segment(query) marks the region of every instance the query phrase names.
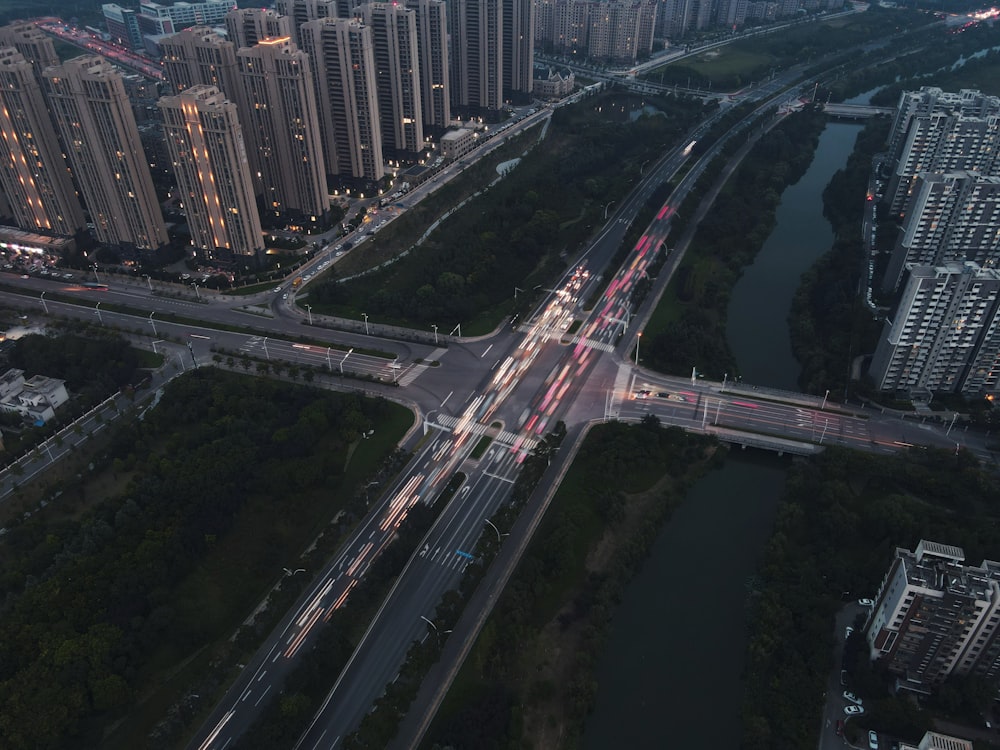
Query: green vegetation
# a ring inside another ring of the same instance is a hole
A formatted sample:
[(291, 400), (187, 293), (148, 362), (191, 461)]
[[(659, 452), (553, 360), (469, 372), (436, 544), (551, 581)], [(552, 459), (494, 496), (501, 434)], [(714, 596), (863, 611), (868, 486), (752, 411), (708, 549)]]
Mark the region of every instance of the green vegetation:
[[(798, 180), (808, 167), (826, 119), (822, 112), (808, 108), (787, 118), (782, 123), (761, 137), (723, 188), (712, 208), (712, 220), (699, 224), (684, 260), (659, 304), (679, 313), (679, 317), (664, 329), (644, 337), (642, 357), (650, 367), (678, 375), (688, 374), (692, 365), (706, 373), (736, 372), (736, 366), (725, 340), (725, 327), (730, 293), (744, 267), (753, 260), (772, 230), (775, 212), (783, 189)], [(683, 224), (673, 230), (679, 234), (683, 229)]]
[[(6, 749), (95, 747), (107, 728), (126, 718), (107, 742), (109, 747), (145, 747), (152, 724), (184, 691), (210, 696), (218, 687), (212, 665), (240, 656), (228, 639), (287, 565), (325, 528), (332, 515), (343, 509), (348, 521), (364, 511), (365, 498), (354, 493), (373, 472), (411, 421), (399, 407), (353, 395), (328, 393), (203, 368), (170, 382), (157, 409), (112, 431), (106, 451), (94, 457), (90, 473), (63, 482), (48, 508), (9, 523), (0, 554), (5, 609), (0, 626), (0, 728)], [(180, 664), (187, 679), (205, 681), (205, 691), (167, 682)], [(252, 648), (253, 633), (241, 633), (236, 645)], [(371, 440), (360, 440), (361, 432), (378, 426)], [(196, 662), (185, 661), (202, 649)]]
[(888, 119), (871, 120), (859, 137), (845, 168), (835, 174), (823, 193), (824, 214), (831, 223), (835, 237), (833, 248), (821, 257), (803, 277), (793, 302), (789, 317), (790, 337), (793, 351), (802, 368), (799, 383), (804, 392), (821, 393), (827, 388), (839, 393), (848, 386), (852, 356), (874, 351), (880, 327), (857, 292), (865, 257), (865, 246), (859, 234), (872, 157), (883, 149), (889, 126)]
[(475, 460), (482, 458), (493, 439), (487, 435), (483, 435), (477, 443), (470, 455), (471, 458)]
[[(564, 268), (565, 256), (576, 252), (602, 220), (605, 203), (617, 201), (630, 190), (644, 163), (675, 141), (702, 111), (703, 104), (681, 99), (648, 100), (626, 95), (606, 95), (585, 100), (578, 106), (562, 108), (553, 114), (547, 137), (532, 147), (531, 158), (523, 160), (515, 170), (475, 197), (438, 227), (419, 248), (382, 270), (342, 283), (329, 279), (314, 289), (315, 311), (356, 317), (361, 309), (384, 322), (426, 328), (432, 323), (447, 329), (461, 321), (465, 335), (486, 332), (514, 310), (513, 288), (529, 289), (546, 282)], [(627, 113), (644, 105), (658, 108), (662, 113), (629, 121)], [(530, 304), (526, 294), (517, 304)], [(409, 211), (386, 230), (408, 217)], [(372, 241), (383, 242), (382, 233)]]
[[(594, 670), (617, 599), (629, 579), (641, 565), (665, 518), (682, 496), (688, 482), (704, 468), (713, 448), (707, 439), (687, 436), (677, 428), (662, 429), (654, 418), (636, 426), (612, 423), (595, 427), (587, 437), (528, 548), (459, 673), (425, 741), (425, 747), (488, 748), (523, 747), (576, 747), (595, 695)], [(502, 519), (495, 519), (498, 528), (509, 528)]]
[[(817, 458), (793, 464), (752, 602), (743, 712), (743, 747), (747, 750), (817, 746), (817, 721), (829, 674), (835, 669), (833, 619), (842, 604), (842, 591), (854, 598), (873, 595), (889, 566), (896, 546), (913, 549), (922, 538), (963, 547), (970, 562), (1000, 556), (1000, 521), (995, 500), (1000, 492), (996, 477), (983, 471), (967, 451), (914, 450), (899, 456), (883, 457), (831, 448)], [(930, 717), (905, 697), (888, 695), (889, 677), (879, 665), (871, 665), (855, 637), (849, 643), (847, 664), (851, 688), (865, 700), (866, 713), (851, 723), (891, 732), (915, 742), (929, 725)], [(968, 702), (969, 687), (956, 685), (941, 698), (958, 707)]]
[[(689, 85), (721, 91), (732, 91), (765, 78), (772, 69), (784, 69), (793, 65), (841, 54), (846, 50), (873, 40), (882, 40), (904, 30), (916, 29), (934, 20), (930, 15), (909, 10), (887, 9), (872, 4), (865, 12), (841, 19), (804, 23), (781, 32), (744, 39), (653, 71), (645, 77), (651, 80), (668, 84)], [(884, 57), (884, 50), (878, 53)]]

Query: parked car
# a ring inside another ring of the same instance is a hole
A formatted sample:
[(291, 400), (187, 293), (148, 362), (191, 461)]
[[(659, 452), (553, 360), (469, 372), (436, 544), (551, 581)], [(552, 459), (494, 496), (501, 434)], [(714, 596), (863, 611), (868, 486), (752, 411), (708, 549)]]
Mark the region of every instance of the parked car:
[(845, 640), (849, 639), (852, 634), (854, 631), (853, 627), (849, 626), (847, 626), (845, 630), (845, 637), (844, 635)]
[(849, 716), (862, 714), (864, 711), (863, 707), (853, 704), (844, 707), (844, 713)]
[(868, 732), (868, 742), (870, 750), (878, 750), (878, 738), (876, 732), (872, 730)]
[(874, 600), (870, 599), (863, 598), (858, 600), (858, 604), (862, 606), (870, 608), (874, 606)]
[(854, 694), (846, 690), (843, 694), (843, 698), (851, 703), (861, 706), (863, 703), (862, 699), (859, 698)]

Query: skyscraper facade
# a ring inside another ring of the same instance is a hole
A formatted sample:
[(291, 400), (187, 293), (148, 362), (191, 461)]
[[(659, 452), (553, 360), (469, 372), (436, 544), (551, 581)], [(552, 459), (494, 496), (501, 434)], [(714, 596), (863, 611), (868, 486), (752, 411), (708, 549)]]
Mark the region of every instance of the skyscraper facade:
[(984, 269), (973, 263), (952, 263), (939, 266), (912, 266), (894, 317), (886, 322), (870, 368), (871, 376), (879, 390), (907, 392), (911, 395), (937, 391), (956, 392), (977, 396), (997, 395), (1000, 370), (1000, 270)]
[(906, 264), (937, 265), (953, 262), (972, 261), (984, 267), (995, 267), (1000, 259), (1000, 176), (989, 177), (965, 170), (944, 173), (922, 172), (916, 178), (904, 216), (902, 230), (886, 271), (883, 286), (887, 292), (896, 289)]
[(416, 16), (418, 60), (422, 106), (425, 130), (441, 132), (450, 126), (451, 120), (447, 12), (445, 0), (406, 0), (406, 7), (414, 11)]
[(355, 9), (355, 16), (371, 29), (375, 70), (376, 94), (382, 140), (383, 155), (390, 158), (414, 158), (423, 147), (424, 139), (416, 18), (416, 12), (402, 5), (378, 2), (362, 5)]
[(535, 33), (535, 15), (534, 0), (503, 0), (503, 68), (502, 89), (504, 98), (511, 101), (530, 102), (533, 77)]
[(147, 257), (166, 245), (168, 238), (133, 114), (121, 75), (101, 56), (84, 55), (46, 69), (43, 73), (48, 89), (49, 103), (87, 210), (99, 241), (116, 248), (126, 257)]
[(892, 214), (902, 214), (912, 194), (918, 175), (923, 172), (975, 171), (985, 176), (1000, 175), (1000, 98), (984, 95), (974, 90), (962, 90), (957, 94), (944, 92), (934, 87), (926, 87), (917, 92), (903, 92), (889, 137), (889, 159), (895, 168), (886, 193)]
[(290, 37), (292, 32), (291, 25), (291, 18), (281, 15), (274, 10), (261, 8), (248, 8), (244, 9), (234, 9), (225, 15), (225, 24), (229, 40), (239, 49), (245, 47), (251, 47), (266, 39)]
[(160, 40), (162, 62), (166, 79), (177, 93), (197, 85), (210, 85), (218, 87), (229, 100), (236, 103), (241, 90), (235, 45), (207, 26), (195, 26)]
[(299, 33), (301, 25), (309, 21), (324, 18), (338, 18), (337, 0), (276, 0), (275, 9), (279, 14), (290, 18), (292, 40), (301, 48), (302, 44)]
[(176, 96), (162, 97), (158, 103), (164, 118), (164, 133), (186, 213), (192, 243), (202, 260), (251, 268), (256, 266), (264, 250), (263, 237), (236, 107), (214, 86), (195, 85)]
[(248, 146), (252, 147), (251, 166), (259, 171), (264, 210), (275, 216), (295, 217), (309, 224), (324, 224), (328, 218), (330, 204), (325, 178), (326, 170), (321, 140), (312, 70), (309, 57), (286, 36), (263, 40), (253, 46), (240, 49), (237, 56), (247, 116), (241, 123)]
[(497, 113), (502, 107), (503, 61), (503, 3), (499, 0), (455, 0), (448, 5), (450, 47), (452, 110), (468, 115)]
[(306, 22), (300, 30), (303, 48), (316, 63), (316, 99), (319, 104), (321, 139), (329, 162), (327, 169), (330, 175), (364, 184), (378, 182), (384, 175), (381, 128), (377, 97), (376, 69), (372, 28), (355, 19), (327, 19)]
[(84, 226), (83, 213), (76, 193), (32, 63), (14, 48), (0, 46), (0, 187), (8, 199), (17, 224), (22, 229), (71, 236)]
[(41, 80), (40, 72), (46, 67), (59, 64), (60, 60), (55, 51), (53, 39), (32, 23), (12, 23), (0, 28), (0, 47), (13, 47), (29, 62), (35, 65), (39, 80)]

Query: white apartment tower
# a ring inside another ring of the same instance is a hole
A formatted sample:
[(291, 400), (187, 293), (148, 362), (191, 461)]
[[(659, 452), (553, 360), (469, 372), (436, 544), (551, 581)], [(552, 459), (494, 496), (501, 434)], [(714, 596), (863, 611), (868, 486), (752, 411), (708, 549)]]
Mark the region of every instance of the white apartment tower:
[(254, 46), (240, 49), (237, 54), (246, 113), (245, 121), (241, 118), (245, 141), (252, 152), (249, 161), (263, 190), (263, 209), (276, 216), (296, 217), (309, 224), (326, 223), (330, 205), (325, 176), (326, 169), (321, 141), (315, 90), (309, 56), (297, 48), (287, 36), (263, 40)]
[(147, 255), (156, 251), (168, 242), (167, 234), (132, 110), (121, 75), (102, 56), (83, 55), (44, 70), (51, 110), (58, 127), (85, 204), (99, 241), (115, 247), (130, 257)]
[(34, 65), (13, 47), (0, 47), (0, 188), (7, 198), (18, 226), (22, 230), (73, 236), (85, 223), (79, 200), (74, 190), (68, 166), (64, 157), (41, 90)]
[(994, 267), (1000, 260), (1000, 176), (984, 176), (963, 170), (944, 173), (922, 172), (914, 179), (912, 193), (906, 207), (902, 229), (885, 275), (883, 289), (893, 291), (899, 283), (905, 264), (936, 265), (952, 262), (973, 261), (984, 267)]
[(372, 28), (354, 19), (327, 19), (306, 22), (300, 29), (304, 49), (316, 63), (315, 97), (319, 105), (321, 139), (326, 156), (328, 174), (363, 182), (376, 182), (384, 176), (381, 127), (377, 97), (376, 68)]
[(425, 130), (442, 131), (448, 128), (451, 122), (451, 97), (449, 77), (449, 58), (447, 13), (445, 0), (406, 0), (406, 7), (414, 11), (416, 15), (418, 62), (422, 108)]
[(255, 268), (264, 250), (263, 237), (241, 130), (235, 104), (228, 101), (216, 86), (196, 85), (175, 96), (163, 97), (158, 101), (164, 120), (164, 133), (190, 229), (192, 245), (203, 260), (246, 268)]
[(998, 668), (1000, 609), (1000, 564), (986, 559), (979, 567), (962, 565), (965, 554), (961, 548), (921, 539), (914, 552), (898, 547), (889, 570), (882, 582), (865, 633), (872, 659), (882, 659), (897, 678), (897, 687), (925, 694), (951, 675), (978, 675), (995, 677)]
[(391, 158), (412, 158), (422, 149), (424, 140), (416, 18), (415, 11), (393, 3), (378, 2), (362, 5), (355, 9), (355, 15), (372, 30), (376, 83), (376, 97), (378, 106), (384, 156)]
[(997, 353), (1000, 348), (1000, 270), (982, 269), (974, 263), (953, 263), (940, 266), (911, 266), (909, 276), (893, 319), (886, 322), (870, 368), (870, 373), (878, 389), (886, 391), (927, 392), (939, 391), (959, 392), (984, 396), (997, 393)]

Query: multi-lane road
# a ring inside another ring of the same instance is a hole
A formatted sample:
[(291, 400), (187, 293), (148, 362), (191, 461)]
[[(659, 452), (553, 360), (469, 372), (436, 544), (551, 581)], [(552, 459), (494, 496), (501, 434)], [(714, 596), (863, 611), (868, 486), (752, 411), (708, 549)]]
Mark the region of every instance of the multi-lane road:
[[(11, 279), (13, 283), (80, 296), (88, 306), (106, 300), (153, 313), (149, 318), (105, 311), (98, 316), (102, 322), (193, 338), (191, 355), (207, 363), (211, 345), (257, 357), (345, 367), (381, 379), (386, 395), (404, 395), (415, 405), (430, 434), (419, 446), (405, 472), (379, 501), (335, 558), (320, 572), (222, 700), (189, 747), (207, 750), (226, 748), (251, 725), (259, 710), (280, 691), (287, 672), (309, 651), (328, 617), (340, 606), (415, 503), (432, 503), (456, 470), (468, 477), (442, 511), (417, 554), (413, 557), (297, 747), (332, 748), (353, 729), (398, 670), (410, 642), (424, 634), (440, 597), (457, 583), (488, 518), (505, 502), (527, 451), (561, 418), (572, 425), (602, 417), (637, 418), (652, 412), (665, 422), (708, 431), (732, 430), (812, 444), (837, 443), (870, 450), (896, 450), (908, 443), (952, 444), (943, 429), (839, 408), (811, 397), (765, 394), (737, 385), (665, 377), (637, 370), (616, 353), (632, 351), (631, 292), (665, 245), (674, 206), (712, 155), (711, 150), (692, 168), (668, 204), (661, 208), (620, 268), (605, 281), (605, 267), (651, 192), (682, 167), (691, 155), (679, 146), (654, 163), (634, 191), (619, 205), (593, 243), (556, 284), (537, 311), (515, 331), (506, 326), (485, 341), (452, 342), (448, 348), (378, 339), (373, 336), (304, 326), (282, 291), (260, 295), (272, 316), (250, 316), (239, 310), (248, 299), (224, 304), (172, 299), (151, 294), (149, 288), (111, 283), (100, 293), (67, 281)], [(260, 336), (155, 320), (156, 312), (173, 312), (215, 324), (255, 325)], [(484, 433), (493, 439), (481, 460), (470, 455)], [(323, 343), (302, 344), (282, 338), (303, 333)], [(394, 360), (350, 351), (364, 348), (386, 351)], [(440, 367), (414, 367), (417, 360), (440, 362)], [(48, 300), (60, 312), (79, 307)], [(599, 289), (603, 290), (592, 310), (584, 307)], [(22, 297), (18, 303), (38, 307), (41, 301)], [(329, 256), (312, 261), (318, 268)]]

